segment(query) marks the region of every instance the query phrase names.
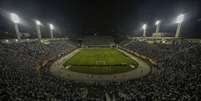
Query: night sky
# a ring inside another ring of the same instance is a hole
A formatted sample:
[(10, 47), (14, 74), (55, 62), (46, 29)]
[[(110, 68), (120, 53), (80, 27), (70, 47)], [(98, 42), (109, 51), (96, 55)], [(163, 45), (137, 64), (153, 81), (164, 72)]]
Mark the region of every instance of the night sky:
[(22, 18), (23, 22), (19, 29), (23, 32), (34, 33), (35, 29), (34, 19), (39, 19), (44, 25), (43, 27), (44, 33), (48, 33), (47, 23), (52, 23), (56, 26), (56, 30), (58, 34), (71, 35), (82, 35), (88, 33), (95, 33), (109, 35), (113, 33), (127, 35), (127, 34), (134, 35), (141, 32), (141, 27), (143, 23), (148, 23), (148, 33), (150, 34), (156, 30), (154, 24), (157, 19), (162, 20), (161, 28), (161, 32), (175, 33), (176, 28), (176, 24), (173, 22), (179, 13), (184, 13), (186, 17), (182, 27), (182, 33), (184, 37), (194, 37), (196, 38), (201, 37), (201, 0), (0, 0), (0, 32), (14, 32), (13, 25), (6, 15), (6, 13), (10, 12), (14, 12), (18, 14)]

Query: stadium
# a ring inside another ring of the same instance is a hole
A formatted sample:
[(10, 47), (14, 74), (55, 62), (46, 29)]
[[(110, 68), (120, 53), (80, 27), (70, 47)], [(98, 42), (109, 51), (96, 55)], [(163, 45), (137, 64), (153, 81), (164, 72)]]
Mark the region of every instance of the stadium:
[[(14, 26), (13, 32), (9, 30), (8, 26), (4, 27), (0, 26), (0, 97), (0, 101), (199, 101), (201, 97), (201, 40), (198, 35), (193, 38), (185, 36), (184, 32), (187, 30), (195, 31), (182, 26), (185, 22), (186, 14), (179, 14), (176, 18), (176, 30), (168, 32), (162, 32), (165, 28), (160, 30), (160, 24), (163, 25), (162, 20), (157, 20), (154, 25), (154, 31), (148, 27), (148, 24), (143, 24), (139, 30), (140, 35), (131, 31), (132, 35), (125, 31), (126, 35), (119, 31), (103, 31), (102, 26), (95, 26), (96, 30), (91, 30), (92, 26), (88, 28), (84, 26), (84, 31), (80, 29), (80, 32), (73, 32), (70, 34), (65, 34), (61, 33), (58, 27), (49, 22), (46, 28), (46, 25), (38, 20), (34, 20), (35, 26), (35, 32), (25, 33), (28, 28), (23, 28), (22, 22), (25, 23), (25, 16), (24, 19), (16, 13), (7, 12), (10, 20)], [(102, 24), (102, 21), (98, 22), (91, 21), (97, 24)], [(0, 17), (0, 23), (4, 21), (2, 17)], [(63, 4), (60, 1), (58, 7)], [(58, 15), (54, 15), (55, 19), (57, 19)], [(105, 30), (109, 26), (103, 26)], [(9, 32), (1, 32), (4, 29)], [(42, 15), (41, 19), (46, 16)], [(64, 29), (68, 29), (66, 25)], [(183, 33), (183, 28), (186, 28)], [(41, 4), (43, 2), (37, 1)], [(129, 2), (125, 4), (129, 5)], [(33, 26), (28, 27), (33, 28)]]

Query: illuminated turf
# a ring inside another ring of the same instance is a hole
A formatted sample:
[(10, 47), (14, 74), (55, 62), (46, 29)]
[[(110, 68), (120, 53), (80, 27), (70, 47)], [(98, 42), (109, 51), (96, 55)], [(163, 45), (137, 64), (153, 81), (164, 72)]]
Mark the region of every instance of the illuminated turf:
[(66, 66), (70, 66), (69, 70), (77, 72), (93, 74), (112, 74), (126, 72), (134, 69), (129, 66), (132, 65), (136, 67), (138, 66), (138, 63), (127, 56), (120, 52), (116, 49), (112, 48), (83, 48), (85, 49), (81, 49), (80, 52), (75, 55), (64, 63), (63, 65), (66, 67)]

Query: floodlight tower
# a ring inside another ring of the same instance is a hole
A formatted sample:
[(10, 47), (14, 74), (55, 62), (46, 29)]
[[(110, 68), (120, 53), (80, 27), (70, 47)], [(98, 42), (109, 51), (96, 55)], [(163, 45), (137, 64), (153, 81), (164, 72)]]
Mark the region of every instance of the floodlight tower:
[(20, 19), (18, 15), (14, 13), (10, 13), (10, 18), (13, 23), (14, 23), (15, 29), (17, 35), (17, 39), (20, 40), (21, 38), (20, 31), (19, 33), (19, 28), (18, 24), (20, 23)]
[(142, 28), (144, 32), (143, 35), (143, 37), (146, 37), (146, 33), (147, 25), (145, 24), (143, 24)]
[(52, 39), (53, 39), (53, 35), (54, 25), (53, 24), (49, 24), (50, 30), (50, 34)]
[(40, 26), (42, 25), (40, 21), (39, 20), (35, 20), (37, 33), (39, 40), (43, 37), (41, 37), (41, 33)]
[(184, 14), (180, 14), (177, 18), (176, 21), (177, 25), (178, 23), (176, 32), (175, 37), (177, 38), (181, 36), (180, 33), (182, 23), (184, 19)]
[(160, 24), (161, 22), (162, 21), (158, 20), (155, 22), (156, 28), (156, 33), (159, 33), (160, 28)]

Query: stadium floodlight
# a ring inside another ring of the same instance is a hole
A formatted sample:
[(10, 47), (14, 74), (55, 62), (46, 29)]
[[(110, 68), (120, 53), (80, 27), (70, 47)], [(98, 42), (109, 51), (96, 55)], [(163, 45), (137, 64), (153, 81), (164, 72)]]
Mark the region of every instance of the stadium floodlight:
[(177, 23), (182, 23), (184, 19), (184, 14), (181, 14), (177, 17), (176, 22)]
[(18, 24), (20, 23), (20, 19), (18, 15), (14, 13), (10, 13), (10, 18), (12, 22), (13, 22), (15, 26), (15, 30), (17, 35), (17, 39), (21, 40), (19, 39), (21, 39), (20, 31), (19, 33), (19, 28)]
[(54, 25), (53, 24), (49, 24), (50, 30), (54, 30)]
[(145, 24), (143, 24), (142, 28), (144, 31), (143, 36), (146, 37), (146, 33), (147, 25)]
[(161, 22), (162, 21), (158, 20), (155, 22), (155, 25), (159, 25)]
[(35, 23), (36, 23), (36, 27), (37, 33), (39, 40), (43, 37), (41, 37), (41, 33), (40, 26), (42, 25), (40, 21), (38, 20), (36, 20)]
[(184, 19), (184, 14), (180, 14), (177, 18), (176, 21), (177, 25), (178, 23), (176, 32), (175, 36), (176, 38), (180, 37), (180, 32), (182, 23)]
[(42, 25), (40, 21), (38, 20), (34, 21), (37, 23), (35, 24), (39, 26)]
[(159, 33), (160, 28), (160, 24), (161, 22), (162, 21), (158, 20), (155, 22), (156, 28), (156, 33)]
[(50, 30), (50, 34), (52, 39), (53, 39), (53, 35), (54, 25), (53, 24), (49, 24)]
[(14, 13), (10, 13), (10, 17), (13, 22), (16, 23), (20, 23), (20, 19), (18, 15)]

